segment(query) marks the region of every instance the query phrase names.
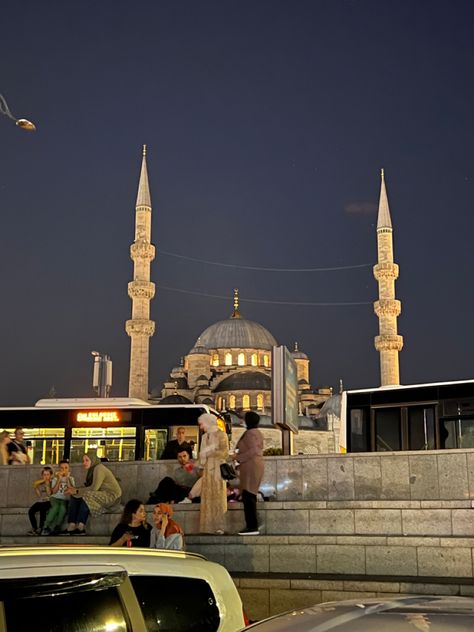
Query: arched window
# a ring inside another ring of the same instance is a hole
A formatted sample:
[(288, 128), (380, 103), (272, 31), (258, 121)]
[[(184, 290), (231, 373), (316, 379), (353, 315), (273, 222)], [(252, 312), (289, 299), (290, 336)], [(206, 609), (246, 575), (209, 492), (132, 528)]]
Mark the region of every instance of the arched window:
[(229, 398), (229, 406), (231, 410), (234, 410), (236, 407), (236, 399), (235, 395), (230, 395)]
[(264, 404), (264, 395), (261, 393), (260, 392), (257, 396), (257, 409), (259, 410), (263, 410)]
[(227, 366), (231, 366), (232, 364), (232, 354), (230, 353), (226, 353), (225, 356), (225, 365)]
[(258, 357), (256, 353), (255, 353), (251, 355), (251, 365), (253, 366), (257, 366), (258, 364)]
[(242, 404), (244, 409), (249, 409), (250, 407), (250, 399), (249, 395), (244, 395), (242, 400)]
[(212, 365), (216, 367), (219, 366), (219, 356), (216, 352), (212, 357)]
[(266, 354), (264, 354), (263, 359), (263, 365), (266, 367), (270, 366), (269, 365), (269, 356)]
[(245, 354), (243, 353), (239, 353), (238, 356), (238, 365), (240, 366), (244, 366), (245, 364)]

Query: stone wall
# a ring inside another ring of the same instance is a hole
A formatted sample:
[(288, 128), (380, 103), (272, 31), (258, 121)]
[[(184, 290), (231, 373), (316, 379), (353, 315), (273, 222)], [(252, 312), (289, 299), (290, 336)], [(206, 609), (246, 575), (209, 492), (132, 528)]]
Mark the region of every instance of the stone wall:
[[(449, 501), (474, 499), (474, 449), (458, 450), (330, 455), (309, 455), (285, 457), (266, 457), (265, 462), (265, 474), (261, 489), (267, 498), (279, 501), (341, 501), (374, 500)], [(150, 462), (127, 462), (106, 464), (117, 477), (122, 487), (124, 501), (133, 498), (147, 499), (148, 495), (165, 475), (169, 475), (177, 465), (171, 461), (154, 461)], [(33, 481), (40, 477), (41, 466), (0, 466), (0, 507), (28, 507), (34, 499)], [(73, 465), (72, 469), (78, 485), (83, 484), (85, 473), (81, 465)]]

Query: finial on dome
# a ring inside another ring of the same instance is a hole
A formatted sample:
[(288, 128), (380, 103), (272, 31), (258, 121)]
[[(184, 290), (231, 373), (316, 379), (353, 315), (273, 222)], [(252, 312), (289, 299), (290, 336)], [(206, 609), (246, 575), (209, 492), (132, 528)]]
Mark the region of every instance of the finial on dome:
[(231, 318), (241, 318), (241, 316), (238, 309), (239, 307), (239, 292), (237, 288), (234, 289), (233, 308), (233, 312), (231, 316)]
[(146, 157), (147, 147), (147, 146), (145, 143), (143, 146), (143, 156)]
[(384, 178), (384, 168), (381, 168), (381, 177), (383, 181)]
[(294, 351), (297, 352), (298, 350), (298, 342), (295, 341), (294, 346)]

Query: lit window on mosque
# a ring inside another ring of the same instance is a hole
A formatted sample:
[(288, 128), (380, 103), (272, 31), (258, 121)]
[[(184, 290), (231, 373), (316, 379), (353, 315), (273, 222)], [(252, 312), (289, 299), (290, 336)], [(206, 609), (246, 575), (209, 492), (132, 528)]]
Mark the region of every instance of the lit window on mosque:
[(242, 400), (242, 404), (244, 409), (249, 409), (250, 407), (250, 399), (249, 395), (244, 395)]
[(266, 353), (263, 357), (263, 365), (266, 367), (270, 366), (269, 365), (269, 357)]
[(217, 354), (213, 354), (212, 359), (212, 365), (217, 367), (218, 365), (219, 367), (219, 355), (216, 353)]
[(225, 365), (228, 366), (232, 365), (232, 354), (230, 353), (226, 353), (225, 356)]
[(257, 409), (259, 410), (263, 410), (264, 402), (264, 398), (263, 394), (259, 393), (257, 396)]
[(236, 399), (235, 395), (230, 395), (229, 398), (229, 405), (230, 409), (235, 409), (236, 407)]
[(238, 365), (240, 366), (244, 366), (245, 364), (245, 354), (243, 353), (239, 353), (238, 356)]
[(256, 353), (255, 353), (251, 355), (251, 365), (253, 366), (257, 366), (258, 364), (258, 357)]

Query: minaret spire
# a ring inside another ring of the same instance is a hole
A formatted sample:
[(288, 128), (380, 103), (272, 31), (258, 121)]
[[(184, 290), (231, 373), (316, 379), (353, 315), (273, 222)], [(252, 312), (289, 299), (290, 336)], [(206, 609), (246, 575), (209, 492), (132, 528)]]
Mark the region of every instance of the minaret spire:
[(381, 386), (396, 385), (400, 384), (399, 369), (399, 353), (403, 346), (403, 337), (397, 334), (397, 318), (401, 311), (401, 302), (395, 299), (395, 281), (398, 277), (399, 271), (399, 266), (393, 262), (393, 251), (392, 226), (386, 189), (384, 172), (382, 168), (377, 228), (378, 263), (374, 267), (374, 275), (379, 287), (379, 300), (374, 303), (374, 310), (379, 319), (379, 335), (375, 337), (375, 348), (380, 354), (380, 364)]
[(149, 341), (155, 330), (155, 323), (150, 318), (150, 302), (155, 293), (155, 285), (150, 280), (151, 261), (155, 258), (155, 248), (151, 241), (151, 199), (149, 187), (146, 158), (146, 145), (144, 145), (136, 205), (135, 228), (135, 240), (130, 249), (130, 256), (134, 263), (133, 281), (128, 284), (128, 294), (132, 301), (132, 318), (126, 322), (126, 331), (131, 339), (131, 348), (129, 378), (129, 397), (139, 398), (144, 400), (148, 399)]
[(237, 288), (234, 291), (233, 308), (233, 312), (231, 316), (231, 318), (241, 318), (241, 316), (239, 312), (239, 292)]

